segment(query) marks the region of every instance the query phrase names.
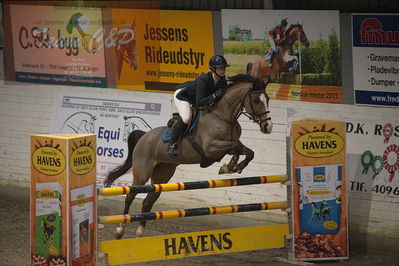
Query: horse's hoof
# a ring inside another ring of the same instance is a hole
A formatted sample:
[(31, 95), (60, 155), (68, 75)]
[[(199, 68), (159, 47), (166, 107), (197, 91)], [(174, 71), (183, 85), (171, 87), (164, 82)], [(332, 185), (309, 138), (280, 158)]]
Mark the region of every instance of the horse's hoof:
[(114, 236), (115, 234), (115, 239), (121, 239), (123, 237), (124, 231), (122, 228), (118, 227), (115, 231)]
[(220, 168), (218, 174), (220, 174), (231, 173), (231, 172), (226, 164), (223, 164)]
[(144, 228), (141, 226), (139, 226), (136, 232), (136, 236), (139, 237), (143, 237), (144, 233)]

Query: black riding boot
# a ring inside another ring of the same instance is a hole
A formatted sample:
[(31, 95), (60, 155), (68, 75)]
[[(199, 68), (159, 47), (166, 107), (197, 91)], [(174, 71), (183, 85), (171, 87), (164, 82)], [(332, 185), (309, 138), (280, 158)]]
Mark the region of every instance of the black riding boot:
[(270, 56), (269, 63), (268, 67), (269, 65), (269, 68), (272, 68), (273, 59), (275, 54), (275, 51), (273, 50)]
[(177, 142), (180, 136), (185, 130), (187, 126), (180, 117), (178, 119), (172, 127), (171, 130), (172, 130), (171, 135), (171, 139), (169, 142), (168, 151), (167, 149), (168, 154), (172, 155), (176, 155), (177, 153)]

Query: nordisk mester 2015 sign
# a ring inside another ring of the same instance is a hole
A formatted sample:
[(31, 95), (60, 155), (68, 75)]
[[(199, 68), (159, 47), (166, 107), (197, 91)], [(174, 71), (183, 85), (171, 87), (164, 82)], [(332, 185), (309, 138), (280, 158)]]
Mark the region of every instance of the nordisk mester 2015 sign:
[[(208, 71), (208, 61), (214, 54), (212, 16), (211, 12), (154, 10), (112, 9), (112, 20), (119, 23), (126, 22), (134, 32), (134, 41), (126, 50), (127, 58), (118, 57), (116, 52), (115, 63), (119, 72), (117, 76), (116, 84), (117, 88), (143, 90), (174, 91), (175, 86), (179, 83), (195, 79), (203, 73)], [(124, 52), (123, 47), (119, 47), (120, 52)], [(117, 28), (118, 24), (112, 27)]]

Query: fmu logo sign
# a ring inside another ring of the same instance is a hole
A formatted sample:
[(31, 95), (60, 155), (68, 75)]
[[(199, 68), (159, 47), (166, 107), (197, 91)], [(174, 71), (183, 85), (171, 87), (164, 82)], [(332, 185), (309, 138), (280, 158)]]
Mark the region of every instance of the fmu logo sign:
[(353, 46), (362, 47), (399, 47), (399, 15), (353, 15), (352, 19), (353, 29)]

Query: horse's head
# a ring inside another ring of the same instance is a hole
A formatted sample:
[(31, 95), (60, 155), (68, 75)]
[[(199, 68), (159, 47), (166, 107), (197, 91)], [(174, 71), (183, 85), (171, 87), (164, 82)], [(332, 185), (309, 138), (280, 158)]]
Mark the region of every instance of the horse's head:
[(137, 46), (136, 39), (135, 24), (135, 20), (131, 25), (131, 27), (133, 38), (131, 41), (131, 45), (129, 47), (128, 52), (127, 50), (130, 66), (130, 67), (136, 70), (138, 66), (138, 59)]
[[(138, 65), (138, 57), (136, 39), (135, 24), (135, 20), (132, 24), (128, 24), (124, 25), (120, 28), (119, 28), (117, 40), (118, 43), (115, 47), (117, 54), (120, 53), (123, 58), (123, 60), (128, 62), (130, 67), (135, 70), (137, 69)], [(127, 56), (126, 57), (124, 53), (125, 50), (127, 54)]]
[(266, 92), (266, 83), (261, 79), (254, 79), (252, 88), (249, 90), (244, 99), (244, 107), (246, 111), (249, 115), (251, 119), (255, 122), (259, 124), (261, 132), (267, 134), (271, 133), (273, 124), (271, 118), (269, 108), (269, 97)]
[(292, 24), (286, 31), (288, 36), (287, 38), (291, 40), (293, 41), (291, 42), (300, 41), (306, 47), (310, 46), (309, 45), (309, 42), (301, 24), (297, 23), (298, 24)]

